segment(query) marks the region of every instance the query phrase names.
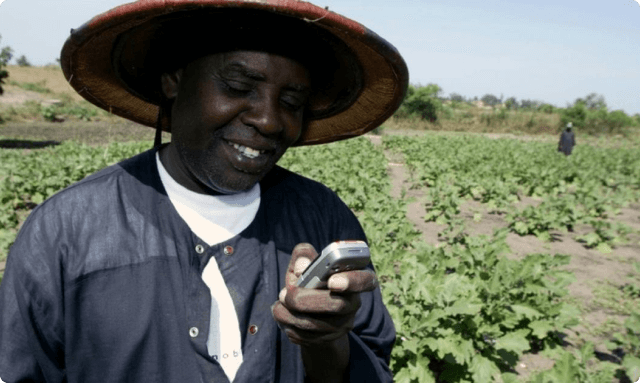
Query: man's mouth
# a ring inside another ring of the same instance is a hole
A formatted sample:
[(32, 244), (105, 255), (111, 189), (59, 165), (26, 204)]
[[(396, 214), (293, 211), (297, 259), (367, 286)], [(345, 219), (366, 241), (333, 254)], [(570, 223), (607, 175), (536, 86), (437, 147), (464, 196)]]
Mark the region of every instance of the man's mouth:
[(244, 156), (250, 159), (254, 159), (258, 157), (260, 155), (265, 153), (267, 151), (263, 150), (259, 150), (248, 147), (234, 143), (229, 142), (229, 144), (233, 147)]

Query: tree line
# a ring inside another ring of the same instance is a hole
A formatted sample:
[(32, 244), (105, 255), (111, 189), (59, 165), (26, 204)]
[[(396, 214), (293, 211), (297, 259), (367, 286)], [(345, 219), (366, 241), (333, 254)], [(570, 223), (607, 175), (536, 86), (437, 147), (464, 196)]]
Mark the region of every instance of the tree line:
[(557, 112), (560, 116), (560, 125), (565, 126), (569, 121), (576, 128), (593, 133), (613, 133), (624, 127), (640, 127), (640, 114), (630, 116), (621, 110), (609, 111), (604, 96), (596, 93), (591, 93), (583, 98), (578, 98), (564, 109), (542, 101), (526, 99), (518, 100), (514, 97), (510, 97), (505, 100), (502, 95), (498, 97), (492, 94), (486, 94), (481, 97), (467, 98), (457, 93), (451, 93), (448, 97), (442, 96), (442, 88), (436, 84), (429, 84), (425, 86), (417, 85), (410, 85), (402, 105), (395, 115), (396, 118), (417, 118), (434, 123), (450, 114), (451, 109), (460, 109), (475, 105), (480, 101), (483, 105), (500, 109), (503, 115), (505, 110), (514, 112), (523, 111), (531, 111), (550, 114)]

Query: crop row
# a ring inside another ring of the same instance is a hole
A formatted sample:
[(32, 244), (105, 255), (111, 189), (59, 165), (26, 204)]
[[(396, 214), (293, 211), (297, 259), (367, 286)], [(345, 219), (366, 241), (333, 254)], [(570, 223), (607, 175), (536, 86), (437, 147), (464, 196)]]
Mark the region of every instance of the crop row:
[[(485, 382), (516, 379), (514, 368), (520, 356), (526, 351), (559, 346), (561, 332), (576, 323), (577, 309), (561, 300), (567, 293), (566, 288), (573, 280), (573, 275), (559, 269), (569, 261), (569, 257), (535, 254), (520, 260), (510, 260), (505, 257), (509, 250), (505, 241), (506, 231), (501, 231), (490, 237), (472, 237), (462, 233), (452, 237), (447, 246), (435, 248), (419, 241), (420, 235), (406, 219), (407, 201), (389, 198), (390, 182), (386, 172), (387, 161), (381, 150), (363, 139), (315, 148), (299, 148), (290, 153), (283, 163), (293, 170), (319, 180), (335, 190), (356, 211), (369, 237), (374, 262), (381, 282), (384, 299), (397, 327), (398, 337), (392, 358), (392, 368), (397, 382)], [(366, 193), (366, 199), (350, 200), (355, 195)], [(354, 178), (355, 189), (344, 189)], [(349, 161), (343, 161), (344, 153), (349, 153)]]
[[(385, 139), (385, 147), (404, 154), (415, 188), (427, 188), (428, 203), (426, 220), (444, 223), (459, 213), (461, 204), (471, 198), (486, 205), (492, 213), (505, 214), (510, 230), (520, 235), (532, 234), (549, 241), (554, 230), (573, 231), (579, 225), (591, 226), (591, 232), (579, 238), (588, 247), (596, 247), (607, 253), (632, 230), (628, 227), (610, 222), (622, 208), (640, 199), (640, 157), (634, 149), (601, 149), (589, 146), (578, 147), (570, 158), (557, 153), (553, 144), (510, 140), (497, 140), (468, 136), (443, 136), (416, 138), (393, 136)], [(531, 197), (542, 202), (538, 205), (515, 210), (511, 205), (525, 197)]]
[[(577, 238), (587, 247), (595, 247), (604, 252), (608, 252), (634, 230), (613, 220), (621, 208), (640, 200), (640, 159), (633, 150), (620, 149), (614, 150), (582, 146), (570, 157), (558, 154), (552, 144), (506, 140), (496, 140), (467, 136), (454, 137), (432, 136), (413, 138), (391, 136), (384, 139), (384, 146), (403, 155), (411, 173), (412, 187), (422, 189), (427, 196), (425, 220), (438, 222), (447, 226), (440, 235), (450, 245), (468, 242), (464, 226), (458, 217), (462, 203), (470, 199), (484, 203), (491, 213), (504, 215), (509, 230), (520, 235), (534, 234), (544, 240), (550, 240), (555, 230), (572, 231), (578, 225), (590, 227), (592, 231)], [(553, 370), (537, 375), (531, 379), (536, 382), (551, 381), (609, 382), (623, 370), (630, 379), (636, 380), (640, 374), (640, 311), (634, 311), (625, 323), (623, 331), (615, 335), (613, 342), (608, 343), (610, 348), (623, 355), (622, 368), (608, 363), (594, 363), (593, 344), (587, 343), (577, 355), (570, 353), (559, 353)], [(532, 197), (540, 201), (539, 205), (519, 209), (513, 204), (526, 197)], [(627, 286), (629, 298), (637, 301), (640, 284)], [(504, 375), (503, 380), (510, 381), (514, 376)]]

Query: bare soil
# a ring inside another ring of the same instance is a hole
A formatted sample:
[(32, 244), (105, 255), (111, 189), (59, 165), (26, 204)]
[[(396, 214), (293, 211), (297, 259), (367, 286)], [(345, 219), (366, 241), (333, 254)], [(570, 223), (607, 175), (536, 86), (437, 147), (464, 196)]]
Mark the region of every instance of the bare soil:
[[(594, 249), (587, 249), (575, 238), (585, 232), (578, 227), (573, 233), (554, 233), (555, 239), (551, 242), (544, 242), (534, 236), (520, 236), (510, 232), (506, 240), (511, 250), (509, 257), (519, 258), (536, 253), (571, 255), (571, 262), (565, 269), (575, 274), (576, 281), (569, 286), (569, 299), (580, 307), (582, 311), (579, 325), (567, 332), (565, 342), (570, 347), (579, 347), (587, 341), (594, 342), (597, 354), (600, 358), (612, 361), (619, 360), (605, 347), (605, 343), (624, 320), (625, 316), (615, 308), (614, 302), (606, 303), (617, 297), (612, 293), (627, 282), (627, 276), (631, 269), (632, 263), (640, 260), (640, 204), (634, 204), (622, 210), (615, 220), (633, 228), (636, 232), (630, 236), (625, 244), (618, 246), (609, 254), (604, 254)], [(403, 195), (410, 200), (407, 210), (407, 217), (422, 234), (424, 241), (437, 247), (441, 242), (438, 235), (446, 226), (423, 220), (426, 214), (424, 196), (426, 190), (410, 189), (408, 170), (404, 166), (402, 156), (387, 151), (388, 171), (391, 181), (391, 196), (398, 199)], [(469, 201), (461, 207), (459, 217), (464, 219), (467, 232), (471, 235), (491, 235), (495, 229), (506, 227), (506, 223), (502, 216), (488, 212), (482, 204), (475, 201)], [(534, 372), (552, 368), (554, 361), (539, 354), (524, 354), (516, 369), (523, 379)], [(523, 208), (528, 205), (537, 205), (541, 201), (531, 198), (525, 198), (516, 204), (516, 208)], [(366, 136), (375, 144), (381, 144), (381, 136)], [(490, 134), (491, 138), (506, 138), (502, 135)], [(477, 214), (481, 214), (481, 219), (476, 222), (473, 217)], [(603, 290), (608, 291), (609, 295), (601, 294)], [(534, 137), (537, 141), (542, 138)], [(522, 139), (522, 137), (508, 137)]]

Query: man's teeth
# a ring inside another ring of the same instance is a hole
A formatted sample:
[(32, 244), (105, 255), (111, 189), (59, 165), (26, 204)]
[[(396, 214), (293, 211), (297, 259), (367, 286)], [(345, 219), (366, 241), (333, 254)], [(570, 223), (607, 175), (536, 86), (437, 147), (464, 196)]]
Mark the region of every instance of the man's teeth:
[(239, 151), (245, 156), (249, 158), (255, 158), (259, 156), (261, 154), (265, 152), (257, 150), (237, 144), (233, 143), (232, 146)]

